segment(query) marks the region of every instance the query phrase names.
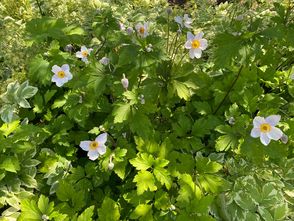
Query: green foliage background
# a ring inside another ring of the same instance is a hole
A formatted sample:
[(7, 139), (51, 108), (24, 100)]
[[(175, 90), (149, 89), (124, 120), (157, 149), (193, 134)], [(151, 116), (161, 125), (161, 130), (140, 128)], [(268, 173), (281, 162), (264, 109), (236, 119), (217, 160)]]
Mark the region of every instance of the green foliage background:
[[(131, 0), (101, 1), (97, 0), (37, 1), (22, 0), (16, 1), (3, 0), (0, 4), (0, 74), (1, 78), (0, 137), (0, 206), (2, 213), (0, 220), (66, 220), (75, 221), (156, 220), (199, 221), (222, 220), (255, 221), (294, 220), (294, 191), (293, 187), (294, 173), (293, 143), (294, 135), (294, 81), (289, 77), (294, 71), (294, 30), (293, 3), (289, 1), (261, 1), (250, 0), (216, 5), (211, 1), (198, 0), (189, 2), (184, 8), (173, 7), (170, 16), (165, 9), (169, 7), (165, 1)], [(209, 46), (200, 59), (191, 60), (184, 49), (187, 28), (179, 32), (173, 17), (187, 13), (194, 19), (193, 32), (204, 31)], [(265, 116), (279, 114), (282, 118), (278, 126), (288, 137), (288, 142), (273, 141), (267, 146), (263, 146), (258, 139), (250, 137), (253, 118), (258, 115)], [(93, 139), (102, 132), (108, 132), (107, 153), (95, 161), (90, 161), (79, 146), (80, 141)], [(60, 88), (51, 82), (51, 66), (69, 64), (74, 78)], [(130, 35), (119, 29), (119, 22), (130, 28), (143, 21), (150, 21), (150, 35), (145, 39), (138, 38), (135, 33)], [(77, 59), (74, 54), (83, 45), (93, 48), (88, 65)], [(123, 73), (129, 80), (129, 88), (125, 91), (121, 84)], [(98, 61), (105, 56), (110, 58), (110, 65), (104, 66)], [(154, 49), (149, 53), (146, 48), (150, 43)], [(110, 161), (115, 165), (109, 168)]]

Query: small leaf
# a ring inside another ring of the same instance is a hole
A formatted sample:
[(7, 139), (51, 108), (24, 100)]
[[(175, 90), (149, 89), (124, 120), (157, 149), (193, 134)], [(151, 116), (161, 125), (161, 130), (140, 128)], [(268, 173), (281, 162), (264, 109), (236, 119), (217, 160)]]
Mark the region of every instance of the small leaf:
[(121, 123), (127, 120), (129, 115), (130, 115), (131, 111), (131, 105), (128, 103), (124, 103), (126, 104), (120, 104), (116, 105), (115, 109), (113, 110), (114, 122), (115, 123)]
[(99, 219), (101, 221), (116, 221), (120, 220), (120, 211), (119, 207), (115, 201), (108, 197), (105, 197), (103, 201), (102, 205), (100, 209), (98, 209), (98, 213)]
[(80, 214), (77, 220), (78, 221), (91, 221), (92, 219), (92, 217), (94, 213), (94, 206), (92, 206), (88, 207), (82, 214)]
[(148, 171), (139, 171), (137, 175), (135, 176), (133, 181), (137, 183), (136, 185), (137, 187), (137, 192), (139, 196), (149, 189), (151, 191), (156, 191), (157, 189), (156, 185), (155, 184), (155, 180), (153, 174)]

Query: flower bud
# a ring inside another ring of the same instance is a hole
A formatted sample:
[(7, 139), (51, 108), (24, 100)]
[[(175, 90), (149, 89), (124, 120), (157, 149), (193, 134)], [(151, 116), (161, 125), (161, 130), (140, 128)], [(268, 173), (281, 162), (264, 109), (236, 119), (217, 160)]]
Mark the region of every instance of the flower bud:
[(132, 27), (128, 27), (126, 30), (127, 34), (129, 35), (133, 34), (134, 30)]
[(127, 78), (126, 79), (125, 74), (123, 74), (123, 78), (121, 79), (121, 83), (125, 90), (129, 89), (128, 88), (129, 82)]
[(172, 14), (172, 8), (170, 7), (169, 6), (166, 10), (166, 11), (168, 15)]
[(70, 44), (69, 44), (65, 46), (64, 50), (67, 52), (72, 52), (73, 50), (73, 46)]
[(104, 57), (98, 61), (103, 65), (108, 65), (110, 61), (110, 59), (106, 57)]
[(111, 170), (114, 168), (114, 164), (111, 160), (108, 165), (108, 169)]
[(229, 122), (230, 125), (234, 125), (235, 123), (235, 118), (234, 117), (230, 117), (228, 122)]
[(288, 136), (285, 134), (284, 133), (280, 139), (282, 143), (287, 144), (288, 140)]

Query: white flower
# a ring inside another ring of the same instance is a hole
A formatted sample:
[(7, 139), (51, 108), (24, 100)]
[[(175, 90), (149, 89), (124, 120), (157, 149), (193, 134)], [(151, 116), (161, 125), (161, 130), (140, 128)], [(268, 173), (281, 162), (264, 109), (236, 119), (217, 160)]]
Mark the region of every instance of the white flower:
[(208, 44), (207, 45), (207, 40), (202, 38), (204, 34), (203, 32), (200, 32), (194, 36), (191, 32), (188, 32), (187, 35), (187, 41), (185, 44), (185, 48), (190, 50), (189, 52), (190, 58), (200, 58), (202, 54), (202, 50), (204, 50), (207, 48)]
[(110, 59), (106, 57), (104, 57), (100, 59), (99, 62), (103, 65), (108, 65), (110, 61)]
[(106, 148), (105, 143), (107, 140), (107, 133), (103, 133), (96, 137), (97, 138), (93, 141), (81, 141), (79, 146), (85, 151), (88, 151), (88, 154), (87, 154), (90, 160), (95, 160), (101, 155), (105, 154), (106, 152)]
[(56, 65), (55, 64), (52, 68), (52, 72), (55, 74), (52, 77), (51, 81), (56, 83), (57, 86), (60, 87), (67, 82), (72, 79), (73, 76), (72, 75), (70, 72), (70, 68), (68, 64), (65, 64), (60, 67)]
[(83, 62), (88, 63), (88, 57), (91, 53), (93, 50), (94, 49), (90, 48), (89, 49), (85, 46), (82, 46), (81, 49), (81, 51), (76, 52), (76, 56), (77, 58), (81, 58)]
[(148, 36), (148, 32), (149, 24), (148, 22), (145, 22), (144, 25), (142, 23), (138, 23), (135, 27), (136, 30), (138, 34), (141, 38), (146, 38)]
[(125, 74), (123, 74), (123, 78), (121, 79), (121, 83), (125, 90), (129, 89), (128, 88), (129, 82), (127, 78), (126, 79)]
[(255, 117), (253, 121), (254, 128), (251, 131), (251, 136), (255, 138), (260, 137), (260, 139), (261, 143), (267, 146), (270, 142), (271, 139), (278, 141), (283, 135), (283, 133), (280, 129), (275, 127), (279, 122), (281, 117), (280, 115), (272, 115), (265, 118), (258, 116)]
[(190, 28), (192, 27), (191, 25), (193, 22), (194, 21), (190, 18), (189, 18), (188, 14), (184, 14), (184, 17), (178, 16), (177, 16), (174, 18), (175, 22), (179, 24), (181, 27), (182, 29), (184, 25), (186, 28)]

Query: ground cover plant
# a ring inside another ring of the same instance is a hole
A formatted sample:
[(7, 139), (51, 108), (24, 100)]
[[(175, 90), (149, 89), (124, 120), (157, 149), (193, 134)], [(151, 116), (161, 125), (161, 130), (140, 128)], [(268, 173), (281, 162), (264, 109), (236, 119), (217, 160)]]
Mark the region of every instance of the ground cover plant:
[(231, 221), (280, 221), (293, 220), (294, 190), (293, 144), (294, 132), (294, 5), (292, 1), (268, 1), (256, 0), (234, 1), (218, 4), (213, 1), (195, 0), (177, 5), (177, 1), (126, 0), (36, 1), (21, 0), (13, 2), (4, 0), (0, 4), (1, 31), (0, 56), (1, 84), (0, 119), (0, 194), (1, 220), (40, 221), (50, 220), (87, 221), (93, 220), (110, 221), (122, 220)]

